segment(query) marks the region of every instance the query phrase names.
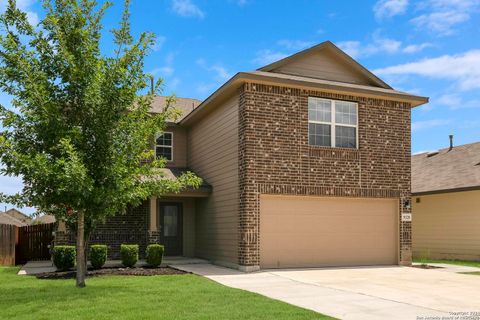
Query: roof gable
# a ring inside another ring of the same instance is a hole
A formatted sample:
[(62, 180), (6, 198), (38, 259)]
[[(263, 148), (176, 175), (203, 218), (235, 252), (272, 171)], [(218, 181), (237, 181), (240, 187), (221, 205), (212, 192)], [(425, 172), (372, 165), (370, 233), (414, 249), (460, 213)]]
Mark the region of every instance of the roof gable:
[(389, 85), (384, 82), (337, 47), (330, 40), (310, 48), (302, 51), (273, 63), (258, 69), (260, 71), (270, 72), (300, 76), (349, 83), (392, 89)]

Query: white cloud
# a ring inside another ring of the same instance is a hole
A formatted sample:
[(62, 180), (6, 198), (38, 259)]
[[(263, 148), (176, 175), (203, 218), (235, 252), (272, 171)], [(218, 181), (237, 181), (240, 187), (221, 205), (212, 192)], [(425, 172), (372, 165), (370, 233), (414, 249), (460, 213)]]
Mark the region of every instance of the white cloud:
[(416, 155), (424, 153), (429, 153), (435, 150), (419, 150), (421, 151), (416, 151), (412, 153), (412, 155)]
[(205, 13), (196, 5), (190, 0), (172, 0), (172, 10), (178, 14), (179, 15), (185, 17), (192, 17), (203, 18), (205, 17)]
[(379, 38), (374, 40), (375, 44), (373, 45), (371, 49), (375, 51), (375, 47), (379, 49), (376, 49), (381, 52), (386, 52), (391, 54), (399, 51), (401, 47), (401, 41), (393, 40), (395, 39), (383, 38)]
[(452, 93), (448, 94), (445, 94), (437, 98), (435, 98), (431, 99), (431, 103), (443, 106), (448, 106), (451, 110), (455, 110), (463, 108), (480, 108), (480, 100), (476, 99), (468, 100), (463, 99), (458, 93)]
[(440, 105), (444, 105), (448, 106), (452, 108), (456, 108), (460, 105), (462, 101), (461, 97), (456, 94), (447, 94), (440, 96), (438, 99), (434, 100), (432, 98), (432, 102), (435, 102)]
[(348, 54), (355, 58), (366, 56), (368, 56), (379, 53), (395, 54), (396, 53), (409, 53), (407, 54), (418, 52), (422, 50), (431, 46), (431, 43), (413, 44), (403, 46), (402, 42), (397, 40), (388, 38), (384, 38), (374, 34), (372, 42), (364, 45), (359, 41), (347, 41), (339, 42), (338, 46)]
[[(34, 11), (33, 11), (31, 7), (36, 3), (37, 3), (37, 0), (17, 0), (16, 3), (17, 8), (26, 13), (27, 17), (28, 20), (31, 25), (36, 26), (39, 22), (39, 18), (38, 14)], [(6, 4), (7, 1), (0, 1), (0, 11), (1, 11), (5, 10)]]
[(257, 51), (256, 56), (252, 61), (253, 63), (257, 64), (266, 65), (284, 58), (289, 55), (286, 53), (277, 51), (273, 51), (269, 49), (265, 49)]
[(281, 39), (283, 40), (276, 41), (278, 45), (290, 50), (301, 50), (310, 47), (315, 43), (311, 41), (295, 40)]
[(442, 126), (449, 124), (451, 121), (447, 119), (432, 119), (430, 120), (426, 120), (413, 122), (412, 125), (412, 131), (418, 131), (435, 127)]
[[(169, 52), (165, 58), (165, 64), (162, 66), (155, 68), (149, 72), (152, 75), (156, 77), (164, 78), (165, 81), (166, 79), (166, 83), (171, 90), (172, 88), (172, 83), (176, 78), (171, 79), (173, 78), (172, 77), (175, 73), (175, 69), (173, 65), (173, 64), (175, 57), (175, 53)], [(178, 83), (174, 85), (177, 87)]]
[(154, 46), (152, 48), (153, 51), (160, 51), (165, 43), (167, 39), (165, 36), (157, 36), (156, 39)]
[(19, 177), (14, 177), (2, 175), (0, 173), (0, 184), (1, 188), (0, 192), (3, 192), (4, 194), (11, 195), (22, 191), (23, 187), (23, 183), (21, 178)]
[(17, 0), (16, 3), (17, 7), (22, 10), (27, 10), (30, 6), (34, 5), (37, 1), (35, 0)]
[(414, 53), (422, 51), (422, 50), (433, 46), (431, 43), (423, 43), (421, 44), (416, 44), (408, 45), (401, 50), (405, 53)]
[(227, 70), (227, 69), (223, 67), (218, 65), (215, 65), (209, 68), (215, 72), (218, 79), (225, 80), (229, 79), (231, 76), (231, 75)]
[(460, 90), (480, 89), (480, 50), (471, 50), (464, 53), (453, 55), (446, 55), (435, 58), (424, 59), (416, 62), (406, 63), (375, 70), (375, 73), (382, 76), (397, 75), (414, 75), (427, 77), (437, 79), (441, 79), (452, 80), (456, 82)]
[(398, 15), (405, 13), (408, 6), (409, 0), (380, 0), (376, 2), (373, 8), (374, 13), (376, 18), (380, 19), (392, 17)]
[(433, 12), (433, 13), (421, 15), (411, 20), (417, 27), (422, 28), (426, 28), (431, 31), (436, 32), (440, 35), (449, 35), (454, 33), (453, 26), (462, 22), (469, 20), (470, 17), (469, 14), (461, 12)]
[(363, 51), (360, 41), (342, 41), (337, 43), (337, 46), (344, 51), (349, 55), (352, 57), (357, 58), (362, 55)]
[[(21, 192), (23, 188), (23, 183), (21, 177), (10, 176), (0, 175), (0, 192), (8, 195), (12, 195)], [(19, 208), (6, 203), (0, 203), (0, 211), (4, 211), (6, 206), (7, 210), (13, 207), (20, 209), (24, 213), (30, 214), (35, 212), (35, 208), (26, 207), (22, 208)], [(0, 169), (2, 166), (0, 164)]]
[(176, 53), (174, 53), (169, 52), (165, 58), (165, 64), (162, 66), (155, 68), (149, 72), (151, 75), (155, 76), (159, 76), (163, 78), (170, 77), (174, 74), (175, 70), (174, 66), (173, 65), (175, 54)]
[(162, 77), (167, 77), (173, 75), (174, 71), (175, 71), (173, 67), (169, 66), (164, 66), (162, 67), (156, 68), (149, 72), (151, 75), (155, 76), (159, 75)]
[(177, 77), (174, 77), (174, 78), (170, 80), (167, 84), (171, 91), (172, 90), (176, 90), (181, 82), (181, 79)]
[(428, 1), (422, 2), (417, 6), (419, 10), (425, 12), (411, 20), (412, 23), (419, 28), (426, 29), (440, 36), (444, 36), (454, 34), (458, 25), (469, 20), (470, 20), (472, 12), (477, 11), (480, 7), (480, 0), (430, 0)]
[(202, 58), (196, 59), (196, 64), (202, 69), (206, 71), (206, 72), (212, 76), (211, 80), (204, 81), (197, 84), (195, 90), (196, 88), (197, 93), (203, 97), (209, 94), (217, 88), (227, 80), (232, 77), (232, 74), (224, 67), (219, 63), (212, 64), (208, 64), (206, 60)]
[(206, 70), (206, 71), (214, 73), (215, 79), (216, 81), (221, 82), (228, 80), (232, 75), (228, 72), (226, 68), (219, 64), (209, 65), (208, 65), (204, 59), (200, 58), (195, 62), (199, 65), (199, 66)]
[(279, 50), (263, 49), (257, 51), (255, 56), (252, 60), (252, 63), (260, 65), (267, 65), (271, 63), (282, 59), (288, 56), (293, 52), (295, 52), (303, 50), (316, 44), (312, 41), (299, 40), (281, 39), (275, 43), (283, 49)]
[(31, 25), (36, 26), (39, 22), (39, 18), (37, 13), (32, 11), (28, 11), (26, 12), (27, 16), (27, 19)]
[(215, 87), (215, 85), (211, 84), (201, 83), (196, 86), (196, 90), (200, 95), (204, 96), (210, 93)]

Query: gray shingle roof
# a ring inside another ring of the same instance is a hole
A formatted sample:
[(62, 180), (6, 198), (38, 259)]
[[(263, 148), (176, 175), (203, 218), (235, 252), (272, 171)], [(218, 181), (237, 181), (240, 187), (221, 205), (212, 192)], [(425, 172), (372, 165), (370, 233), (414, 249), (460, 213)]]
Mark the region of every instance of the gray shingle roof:
[(480, 142), (457, 146), (450, 150), (448, 148), (439, 150), (438, 154), (432, 153), (424, 153), (412, 156), (412, 193), (425, 193), (445, 190), (464, 189), (480, 187)]
[[(190, 98), (186, 98), (176, 97), (173, 107), (180, 109), (182, 111), (182, 115), (175, 121), (178, 122), (181, 120), (192, 111), (201, 104), (202, 101), (196, 99)], [(169, 97), (163, 96), (154, 96), (153, 103), (151, 109), (151, 113), (159, 113), (165, 108), (166, 104), (166, 99)]]
[(5, 213), (0, 213), (0, 224), (13, 225), (17, 226), (18, 227), (26, 226), (29, 225), (9, 215), (4, 212)]

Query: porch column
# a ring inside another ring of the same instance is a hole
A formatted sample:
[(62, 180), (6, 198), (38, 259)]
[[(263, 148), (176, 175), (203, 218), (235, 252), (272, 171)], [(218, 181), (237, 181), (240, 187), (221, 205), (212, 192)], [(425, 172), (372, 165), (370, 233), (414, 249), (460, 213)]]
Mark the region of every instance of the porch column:
[(150, 199), (149, 221), (148, 233), (149, 237), (149, 243), (155, 244), (160, 243), (160, 235), (158, 231), (157, 222), (157, 197), (153, 196)]
[(157, 224), (157, 198), (156, 196), (152, 196), (150, 199), (150, 208), (149, 227), (149, 231), (152, 232), (156, 232), (158, 231)]

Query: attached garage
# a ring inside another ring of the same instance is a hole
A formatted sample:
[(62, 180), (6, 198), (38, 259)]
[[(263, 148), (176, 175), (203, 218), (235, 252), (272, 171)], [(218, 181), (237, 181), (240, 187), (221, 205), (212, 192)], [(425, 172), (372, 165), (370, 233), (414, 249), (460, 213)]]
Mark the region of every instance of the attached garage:
[(341, 266), (378, 265), (393, 265), (398, 263), (398, 199), (349, 198), (297, 196), (283, 196), (261, 195), (260, 200), (260, 268), (267, 268)]

